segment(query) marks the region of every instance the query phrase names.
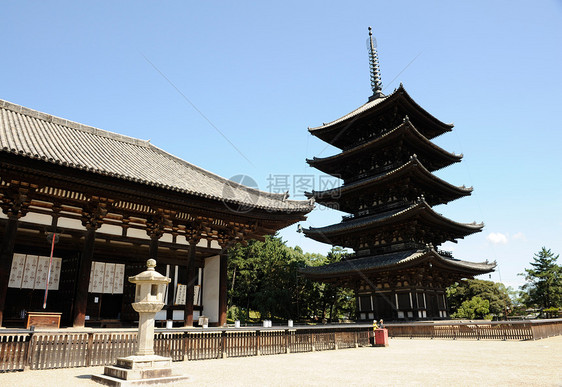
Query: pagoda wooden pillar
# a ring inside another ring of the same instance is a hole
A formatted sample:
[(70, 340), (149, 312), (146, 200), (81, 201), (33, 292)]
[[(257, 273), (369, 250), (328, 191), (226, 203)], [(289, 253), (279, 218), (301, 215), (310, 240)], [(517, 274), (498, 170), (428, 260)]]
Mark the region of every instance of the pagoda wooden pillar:
[(20, 217), (24, 216), (27, 212), (30, 202), (29, 194), (30, 188), (18, 188), (17, 190), (5, 194), (4, 199), (6, 203), (3, 207), (3, 211), (8, 217), (6, 228), (2, 240), (2, 244), (0, 248), (0, 326), (2, 326), (10, 273), (12, 264), (16, 236)]
[(184, 326), (189, 327), (193, 327), (194, 294), (194, 287), (197, 280), (197, 274), (195, 268), (196, 250), (196, 246), (199, 240), (197, 239), (189, 240), (189, 253), (187, 267), (187, 284), (186, 299), (184, 313)]
[(88, 291), (90, 279), (91, 267), (93, 259), (95, 240), (95, 232), (101, 225), (104, 217), (107, 212), (104, 204), (92, 201), (84, 208), (82, 216), (82, 223), (86, 230), (84, 244), (79, 265), (78, 274), (76, 281), (76, 290), (73, 308), (73, 327), (84, 327), (87, 307)]

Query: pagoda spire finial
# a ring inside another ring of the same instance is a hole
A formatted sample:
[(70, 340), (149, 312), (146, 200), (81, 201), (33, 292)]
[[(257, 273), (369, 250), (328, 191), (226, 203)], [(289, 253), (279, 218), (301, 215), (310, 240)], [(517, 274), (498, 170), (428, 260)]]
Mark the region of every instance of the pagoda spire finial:
[(373, 92), (372, 96), (369, 99), (370, 101), (384, 96), (382, 92), (382, 82), (380, 72), (380, 68), (378, 56), (377, 49), (376, 39), (373, 38), (372, 33), (372, 28), (368, 26), (369, 33), (368, 46), (369, 56), (370, 76), (371, 88)]

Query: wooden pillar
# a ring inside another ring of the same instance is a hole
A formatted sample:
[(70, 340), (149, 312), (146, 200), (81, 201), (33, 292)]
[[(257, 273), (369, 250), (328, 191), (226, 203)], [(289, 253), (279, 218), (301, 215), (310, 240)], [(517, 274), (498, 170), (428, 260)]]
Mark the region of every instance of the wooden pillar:
[(15, 242), (19, 218), (13, 215), (9, 217), (4, 235), (2, 239), (2, 243), (0, 255), (0, 326), (2, 326), (4, 308), (7, 294), (9, 277), (11, 269)]
[(227, 256), (226, 251), (224, 248), (220, 256), (220, 261), (219, 294), (219, 326), (225, 326), (227, 322), (227, 280), (228, 282), (227, 273)]
[(184, 326), (189, 327), (193, 327), (194, 294), (194, 286), (197, 279), (197, 274), (195, 268), (196, 250), (196, 246), (199, 240), (190, 240), (188, 263), (187, 264), (187, 285), (186, 300), (184, 314)]
[(2, 326), (10, 273), (12, 264), (16, 236), (20, 217), (25, 216), (28, 210), (31, 200), (30, 196), (37, 187), (23, 186), (17, 184), (13, 185), (11, 183), (9, 189), (4, 192), (2, 210), (8, 217), (8, 219), (2, 240), (2, 244), (0, 248), (0, 326)]
[(73, 327), (84, 327), (87, 307), (88, 290), (95, 243), (95, 232), (101, 225), (104, 217), (107, 213), (107, 203), (100, 203), (97, 199), (89, 201), (83, 209), (81, 223), (86, 229), (85, 238), (79, 265), (78, 274), (76, 281), (76, 291), (73, 306)]
[(86, 231), (84, 244), (80, 260), (76, 288), (73, 310), (73, 327), (84, 327), (87, 305), (88, 290), (90, 278), (91, 268), (93, 258), (95, 238), (95, 233), (96, 227), (88, 224)]

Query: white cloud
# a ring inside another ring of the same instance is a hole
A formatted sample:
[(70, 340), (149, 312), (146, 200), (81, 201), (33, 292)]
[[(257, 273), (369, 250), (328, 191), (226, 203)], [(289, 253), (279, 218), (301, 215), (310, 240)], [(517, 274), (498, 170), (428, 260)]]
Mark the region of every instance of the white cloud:
[(505, 235), (501, 233), (490, 233), (486, 238), (488, 241), (494, 244), (507, 244), (508, 240), (508, 235)]
[(514, 240), (518, 240), (525, 241), (527, 240), (525, 236), (522, 232), (517, 232), (519, 233), (514, 234), (512, 238)]

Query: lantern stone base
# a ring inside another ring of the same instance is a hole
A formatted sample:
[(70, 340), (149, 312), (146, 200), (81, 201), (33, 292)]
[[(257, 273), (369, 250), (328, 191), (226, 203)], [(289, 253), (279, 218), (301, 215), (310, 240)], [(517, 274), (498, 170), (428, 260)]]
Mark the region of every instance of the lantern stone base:
[(126, 386), (151, 385), (173, 383), (180, 381), (189, 379), (189, 377), (184, 375), (172, 375), (171, 362), (171, 358), (154, 355), (147, 355), (145, 356), (130, 356), (121, 358), (117, 358), (116, 365), (112, 366), (106, 366), (103, 375), (92, 375), (92, 380), (105, 385), (112, 386)]

